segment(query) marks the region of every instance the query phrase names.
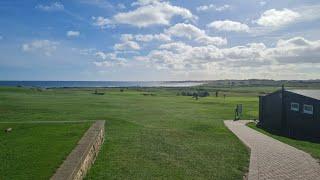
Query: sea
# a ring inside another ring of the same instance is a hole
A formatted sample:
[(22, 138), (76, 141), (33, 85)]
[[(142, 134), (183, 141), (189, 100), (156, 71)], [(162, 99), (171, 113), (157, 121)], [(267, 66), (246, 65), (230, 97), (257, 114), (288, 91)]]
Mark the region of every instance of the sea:
[(8, 86), (15, 87), (19, 86), (26, 87), (50, 88), (69, 88), (100, 87), (188, 87), (202, 85), (203, 83), (204, 82), (190, 81), (0, 81), (0, 86)]

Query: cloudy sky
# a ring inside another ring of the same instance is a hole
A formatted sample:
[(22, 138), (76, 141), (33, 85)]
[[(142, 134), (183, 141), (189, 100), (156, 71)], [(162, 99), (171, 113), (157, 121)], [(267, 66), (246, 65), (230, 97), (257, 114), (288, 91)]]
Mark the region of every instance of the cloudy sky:
[(104, 0), (87, 0), (43, 1), (0, 0), (0, 80), (194, 80), (237, 79), (262, 78), (267, 79), (320, 79), (320, 2), (316, 0), (302, 0), (298, 1), (286, 0), (247, 0), (243, 1), (235, 0), (176, 0), (172, 1), (150, 0), (126, 1)]

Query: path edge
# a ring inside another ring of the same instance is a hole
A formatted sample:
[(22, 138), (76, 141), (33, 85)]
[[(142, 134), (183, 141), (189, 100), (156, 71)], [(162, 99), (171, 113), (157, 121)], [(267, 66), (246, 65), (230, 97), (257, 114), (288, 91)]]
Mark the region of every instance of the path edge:
[[(247, 180), (257, 180), (259, 176), (259, 174), (257, 162), (258, 162), (255, 156), (253, 156), (252, 148), (250, 147), (248, 142), (247, 142), (243, 139), (238, 136), (227, 124), (228, 122), (235, 121), (233, 120), (224, 120), (224, 124), (227, 129), (233, 134), (234, 134), (239, 141), (249, 150), (249, 164), (248, 171), (245, 176), (244, 179)], [(252, 120), (238, 120), (244, 122), (245, 122), (244, 126), (251, 122), (255, 122)]]
[(49, 179), (54, 180), (79, 180), (83, 179), (95, 160), (104, 141), (105, 133), (105, 120), (97, 120), (90, 127), (79, 141), (76, 146), (56, 171), (54, 175)]
[[(235, 135), (238, 140), (240, 140), (241, 143), (245, 146), (251, 151), (251, 147), (249, 146), (248, 142), (247, 142), (241, 138), (235, 133), (234, 132), (228, 125), (227, 126), (228, 121), (230, 122), (235, 120), (224, 120), (223, 121), (225, 126), (231, 133)], [(241, 121), (246, 123), (243, 125), (247, 126), (245, 125), (251, 122), (255, 122), (252, 120), (239, 120), (237, 121)]]

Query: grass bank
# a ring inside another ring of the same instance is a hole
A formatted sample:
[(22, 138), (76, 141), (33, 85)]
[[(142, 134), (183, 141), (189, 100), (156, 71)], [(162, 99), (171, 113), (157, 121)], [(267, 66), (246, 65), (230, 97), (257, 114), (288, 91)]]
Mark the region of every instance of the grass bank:
[[(116, 89), (98, 89), (103, 95), (94, 95), (92, 89), (53, 89), (40, 91), (35, 89), (11, 88), (0, 88), (0, 121), (29, 121), (46, 120), (65, 121), (69, 120), (106, 119), (106, 138), (105, 143), (94, 165), (88, 174), (87, 179), (149, 179), (153, 178), (168, 179), (241, 179), (247, 169), (249, 161), (249, 154), (245, 147), (223, 124), (223, 119), (233, 119), (235, 105), (241, 103), (244, 109), (244, 118), (252, 119), (257, 117), (258, 103), (258, 97), (249, 95), (239, 97), (237, 93), (229, 92), (227, 98), (210, 96), (196, 100), (188, 96), (177, 96), (177, 91), (173, 89), (158, 88), (146, 89), (125, 89), (123, 93)], [(142, 95), (152, 92), (152, 96)], [(50, 141), (53, 145), (58, 142)]]
[[(49, 179), (65, 158), (68, 155), (90, 125), (89, 123), (68, 123), (50, 124), (52, 123), (44, 124), (17, 124), (5, 123), (0, 125), (0, 168), (0, 179)], [(6, 133), (4, 131), (8, 127), (12, 128), (12, 132)]]
[(252, 122), (247, 124), (248, 126), (258, 131), (282, 142), (297, 148), (310, 154), (314, 157), (318, 159), (320, 159), (320, 143), (312, 142), (305, 140), (300, 140), (282, 136), (278, 135), (272, 134), (256, 126), (256, 124)]

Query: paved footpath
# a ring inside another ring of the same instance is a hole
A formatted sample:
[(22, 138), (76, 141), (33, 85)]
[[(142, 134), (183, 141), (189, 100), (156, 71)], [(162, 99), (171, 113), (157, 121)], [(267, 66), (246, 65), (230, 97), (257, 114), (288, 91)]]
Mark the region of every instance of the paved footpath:
[(246, 126), (245, 124), (250, 121), (231, 121), (227, 120), (229, 121), (224, 121), (225, 125), (246, 145), (251, 149), (250, 164), (249, 169), (248, 180), (284, 180), (288, 179), (293, 180), (320, 180), (320, 165), (317, 160), (311, 157), (309, 154), (295, 148), (272, 138)]

